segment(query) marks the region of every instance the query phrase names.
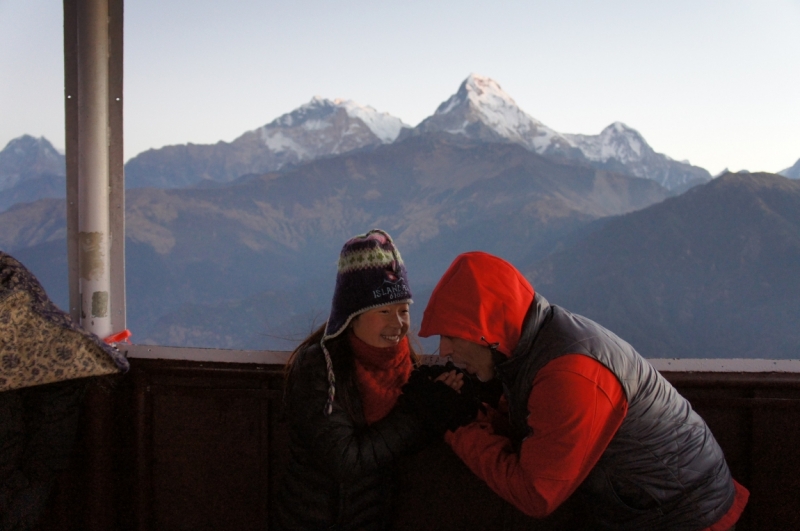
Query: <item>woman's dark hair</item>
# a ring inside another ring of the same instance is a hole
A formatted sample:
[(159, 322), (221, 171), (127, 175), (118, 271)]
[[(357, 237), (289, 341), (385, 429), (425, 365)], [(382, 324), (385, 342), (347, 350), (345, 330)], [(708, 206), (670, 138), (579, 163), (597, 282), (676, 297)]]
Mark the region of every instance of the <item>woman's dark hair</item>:
[(299, 353), (305, 350), (312, 345), (319, 344), (324, 334), (327, 324), (328, 323), (324, 323), (319, 327), (310, 333), (292, 352), (285, 365), (285, 379), (288, 379), (289, 375)]
[[(347, 336), (350, 332), (346, 331), (335, 338), (326, 340), (325, 345), (330, 355), (336, 380), (336, 387), (337, 391), (335, 400), (339, 401), (351, 417), (360, 419), (364, 413), (355, 409), (352, 404), (352, 398), (358, 394), (355, 377), (354, 355)], [(315, 330), (300, 343), (291, 354), (286, 363), (284, 371), (284, 407), (286, 407), (286, 401), (290, 387), (293, 383), (293, 369), (296, 362), (301, 353), (315, 345), (319, 345), (324, 335), (327, 322)], [(416, 340), (409, 335), (409, 347), (412, 364), (416, 367), (421, 360), (414, 347)]]

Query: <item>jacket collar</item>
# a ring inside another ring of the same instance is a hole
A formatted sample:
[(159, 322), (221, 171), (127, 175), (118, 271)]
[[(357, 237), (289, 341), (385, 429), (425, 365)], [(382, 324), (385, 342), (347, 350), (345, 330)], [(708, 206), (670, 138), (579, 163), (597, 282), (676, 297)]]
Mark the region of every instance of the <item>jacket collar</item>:
[(543, 326), (552, 318), (552, 308), (548, 301), (540, 294), (536, 293), (526, 315), (519, 341), (514, 349), (510, 358), (506, 361), (495, 366), (498, 377), (505, 383), (513, 382), (517, 375)]

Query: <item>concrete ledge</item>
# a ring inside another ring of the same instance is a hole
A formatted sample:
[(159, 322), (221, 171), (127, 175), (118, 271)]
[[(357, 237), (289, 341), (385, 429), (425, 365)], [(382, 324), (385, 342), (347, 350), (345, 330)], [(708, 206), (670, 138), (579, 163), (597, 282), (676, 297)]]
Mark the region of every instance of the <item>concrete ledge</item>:
[(117, 345), (128, 358), (149, 359), (180, 360), (206, 362), (248, 363), (258, 364), (281, 365), (285, 364), (291, 353), (287, 351), (272, 351), (238, 350), (186, 347), (177, 347), (146, 345)]
[[(149, 345), (119, 345), (120, 350), (129, 358), (197, 361), (206, 362), (251, 363), (255, 364), (284, 365), (291, 353), (287, 351), (238, 350), (188, 347), (176, 347)], [(800, 360), (734, 359), (702, 359), (654, 358), (648, 360), (659, 372), (717, 372), (756, 373), (765, 372), (800, 373)], [(434, 355), (422, 355), (422, 362), (428, 365), (443, 364), (448, 360)]]
[(754, 373), (769, 372), (800, 373), (800, 360), (739, 359), (690, 359), (653, 358), (648, 360), (659, 372), (738, 372)]

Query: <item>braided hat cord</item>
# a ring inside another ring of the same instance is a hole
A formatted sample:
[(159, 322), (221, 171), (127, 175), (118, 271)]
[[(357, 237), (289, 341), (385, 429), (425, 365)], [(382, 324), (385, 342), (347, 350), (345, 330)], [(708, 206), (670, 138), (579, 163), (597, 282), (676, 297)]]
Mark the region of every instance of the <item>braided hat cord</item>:
[(330, 355), (323, 342), (322, 347), (325, 359), (328, 380), (329, 384), (328, 389), (328, 396), (324, 411), (326, 415), (330, 415), (332, 411), (336, 391), (335, 382), (335, 376)]

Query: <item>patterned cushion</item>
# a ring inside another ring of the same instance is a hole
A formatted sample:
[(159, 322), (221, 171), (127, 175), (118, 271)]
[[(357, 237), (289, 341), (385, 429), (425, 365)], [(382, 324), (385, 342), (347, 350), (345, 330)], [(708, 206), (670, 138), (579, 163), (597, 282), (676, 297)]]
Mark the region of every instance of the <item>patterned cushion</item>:
[(19, 262), (8, 254), (0, 252), (0, 392), (56, 382), (94, 376), (101, 376), (127, 371), (129, 367), (127, 359), (116, 349), (105, 343), (73, 322), (69, 316), (52, 303), (35, 277)]

